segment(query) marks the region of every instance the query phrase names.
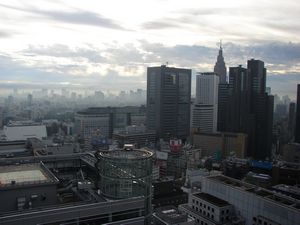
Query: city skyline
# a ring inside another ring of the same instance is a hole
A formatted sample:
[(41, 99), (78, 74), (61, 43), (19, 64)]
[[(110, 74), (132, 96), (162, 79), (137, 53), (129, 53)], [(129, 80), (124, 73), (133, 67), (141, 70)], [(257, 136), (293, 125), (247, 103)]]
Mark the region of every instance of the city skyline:
[(295, 100), (296, 87), (295, 83), (299, 83), (299, 68), (300, 48), (297, 23), (299, 3), (292, 1), (261, 1), (259, 5), (249, 1), (238, 2), (234, 1), (221, 1), (203, 2), (187, 1), (166, 1), (130, 2), (112, 2), (98, 5), (96, 1), (75, 2), (61, 1), (57, 2), (45, 1), (3, 1), (0, 5), (0, 17), (3, 27), (0, 33), (1, 42), (0, 61), (0, 89), (25, 88), (40, 88), (46, 86), (50, 89), (55, 87), (82, 88), (92, 88), (106, 91), (108, 87), (111, 91), (118, 90), (142, 88), (146, 90), (146, 67), (151, 66), (158, 66), (167, 62), (172, 66), (192, 69), (194, 73), (192, 80), (195, 81), (195, 72), (212, 72), (218, 52), (217, 41), (223, 40), (224, 57), (227, 68), (243, 64), (249, 59), (254, 58), (264, 61), (268, 70), (267, 85), (272, 87), (272, 93), (283, 95), (289, 94)]

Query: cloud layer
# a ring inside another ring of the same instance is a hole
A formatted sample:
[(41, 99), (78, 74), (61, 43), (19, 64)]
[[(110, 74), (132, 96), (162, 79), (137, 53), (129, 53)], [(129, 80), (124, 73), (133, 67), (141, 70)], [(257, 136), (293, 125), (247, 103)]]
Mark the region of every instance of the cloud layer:
[(215, 62), (218, 50), (215, 44), (222, 38), (224, 43), (224, 54), (227, 67), (231, 66), (244, 65), (248, 59), (255, 58), (265, 61), (268, 72), (268, 84), (272, 86), (274, 91), (294, 93), (294, 83), (299, 82), (300, 66), (300, 10), (300, 2), (292, 0), (263, 0), (258, 4), (250, 0), (239, 1), (235, 0), (224, 1), (220, 0), (202, 1), (159, 0), (145, 1), (133, 0), (129, 2), (125, 1), (112, 0), (105, 2), (89, 0), (81, 1), (73, 1), (29, 0), (25, 1), (17, 0), (3, 0), (0, 5), (0, 16), (2, 28), (0, 32), (0, 86), (5, 87), (16, 85), (31, 86), (56, 85), (69, 84), (77, 87), (118, 90), (146, 87), (146, 70), (147, 66), (159, 65), (168, 62), (170, 66), (186, 67), (198, 71), (211, 71)]

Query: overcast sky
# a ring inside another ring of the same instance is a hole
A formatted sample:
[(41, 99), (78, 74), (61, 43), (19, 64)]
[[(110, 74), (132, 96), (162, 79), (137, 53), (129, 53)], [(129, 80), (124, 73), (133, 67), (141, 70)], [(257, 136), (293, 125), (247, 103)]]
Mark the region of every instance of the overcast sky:
[(268, 72), (268, 85), (272, 87), (273, 93), (295, 96), (296, 84), (300, 82), (300, 1), (294, 0), (184, 0), (111, 0), (107, 1), (93, 0), (19, 0), (0, 0), (0, 88), (23, 87), (29, 88), (46, 86), (50, 88), (59, 87), (85, 88), (101, 90), (122, 90), (140, 88), (146, 88), (146, 66), (159, 65), (169, 62), (170, 66), (186, 67), (201, 72), (212, 71), (218, 52), (217, 42), (222, 38), (224, 45), (224, 55), (227, 67), (247, 64), (245, 60), (253, 58), (265, 61)]

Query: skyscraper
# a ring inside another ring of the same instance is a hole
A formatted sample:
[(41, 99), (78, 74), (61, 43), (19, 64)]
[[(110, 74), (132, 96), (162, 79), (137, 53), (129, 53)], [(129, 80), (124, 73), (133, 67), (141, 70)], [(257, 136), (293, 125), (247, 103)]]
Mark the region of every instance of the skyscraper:
[(289, 105), (289, 113), (288, 122), (288, 126), (290, 137), (294, 137), (295, 131), (295, 124), (296, 108), (296, 104), (293, 102), (292, 101)]
[(248, 134), (248, 156), (260, 159), (264, 159), (271, 156), (273, 110), (274, 98), (266, 93), (266, 70), (262, 61), (253, 59), (248, 60), (247, 69), (240, 67), (231, 67), (229, 71), (229, 85), (227, 86), (224, 84), (220, 85), (223, 96), (221, 99), (221, 90), (219, 93), (220, 107), (218, 120), (220, 120), (218, 127), (219, 131), (236, 132), (242, 132)]
[(147, 121), (146, 123), (148, 130), (155, 130), (160, 137), (166, 139), (174, 137), (185, 139), (189, 136), (190, 130), (190, 112), (191, 90), (191, 70), (188, 69), (169, 67), (164, 65), (157, 67), (147, 67)]
[(296, 143), (300, 143), (300, 84), (298, 84), (297, 89), (297, 102), (296, 119), (295, 136), (295, 141)]
[(220, 84), (222, 84), (227, 83), (226, 74), (226, 68), (223, 55), (222, 43), (220, 41), (220, 46), (219, 53), (217, 59), (217, 60), (214, 67), (214, 72), (219, 76), (220, 80)]
[(266, 68), (264, 68), (264, 63), (263, 61), (251, 59), (247, 63), (248, 76), (250, 89), (250, 113), (255, 116), (255, 127), (254, 146), (250, 155), (256, 158), (260, 159), (264, 159), (271, 156), (272, 138), (273, 117), (274, 97), (266, 93)]
[(192, 108), (192, 127), (199, 129), (200, 132), (213, 133), (217, 131), (217, 123), (218, 101), (218, 92), (219, 78), (217, 74), (213, 73), (200, 73), (196, 78), (196, 98), (195, 103)]

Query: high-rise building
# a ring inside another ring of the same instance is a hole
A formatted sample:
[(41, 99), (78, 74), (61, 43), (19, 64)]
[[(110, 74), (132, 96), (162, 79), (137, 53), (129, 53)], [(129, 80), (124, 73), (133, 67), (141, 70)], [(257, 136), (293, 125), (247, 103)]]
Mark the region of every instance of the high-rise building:
[(263, 61), (251, 59), (252, 60), (248, 60), (247, 66), (249, 83), (250, 87), (250, 112), (255, 118), (255, 130), (254, 145), (250, 154), (252, 157), (262, 159), (266, 158), (271, 156), (272, 140), (273, 115), (274, 101), (274, 97), (270, 95), (266, 94), (266, 68), (264, 68), (264, 63)]
[(288, 123), (288, 127), (289, 133), (291, 138), (294, 137), (295, 128), (295, 124), (296, 108), (296, 104), (293, 102), (292, 101), (289, 105), (289, 112)]
[(295, 136), (295, 141), (296, 143), (300, 143), (300, 84), (298, 84), (297, 89), (297, 102), (296, 119)]
[(195, 103), (192, 108), (192, 128), (197, 128), (200, 132), (213, 133), (217, 131), (217, 124), (218, 102), (218, 92), (219, 78), (217, 74), (213, 73), (200, 73), (196, 78), (196, 98)]
[(190, 112), (191, 90), (191, 70), (187, 69), (170, 67), (163, 65), (158, 67), (148, 67), (147, 70), (147, 122), (146, 122), (148, 130), (155, 130), (160, 138), (168, 139), (171, 137), (175, 137), (185, 139), (189, 136), (190, 128)]
[(262, 61), (252, 59), (248, 61), (247, 69), (240, 67), (231, 67), (229, 71), (229, 85), (220, 85), (219, 89), (223, 94), (223, 96), (219, 95), (220, 103), (220, 108), (218, 113), (219, 117), (219, 122), (218, 127), (219, 131), (234, 132), (240, 132), (248, 134), (248, 156), (261, 159), (265, 159), (266, 157), (270, 157), (271, 153), (273, 113), (274, 98), (266, 93), (266, 70)]
[(220, 46), (219, 53), (218, 55), (217, 60), (214, 67), (214, 72), (219, 76), (220, 80), (220, 84), (222, 84), (227, 83), (226, 72), (226, 67), (223, 55), (222, 43), (220, 41)]
[(226, 129), (226, 121), (228, 109), (229, 88), (229, 84), (227, 83), (223, 83), (225, 84), (219, 84), (218, 95), (218, 107), (217, 130), (220, 131), (225, 131)]

